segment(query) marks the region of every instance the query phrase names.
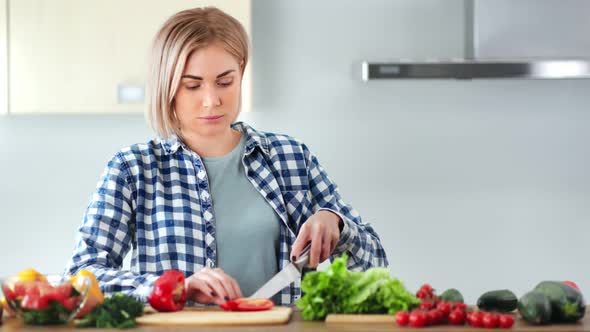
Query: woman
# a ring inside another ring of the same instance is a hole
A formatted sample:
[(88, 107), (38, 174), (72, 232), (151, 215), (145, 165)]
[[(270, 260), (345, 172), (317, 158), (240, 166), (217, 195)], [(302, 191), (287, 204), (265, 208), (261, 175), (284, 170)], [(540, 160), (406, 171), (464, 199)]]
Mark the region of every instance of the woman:
[[(167, 20), (154, 39), (148, 82), (148, 120), (159, 137), (144, 144), (136, 144), (121, 150), (108, 163), (84, 216), (79, 239), (67, 270), (71, 274), (85, 268), (96, 274), (104, 293), (123, 292), (145, 299), (155, 279), (166, 270), (175, 269), (185, 273), (189, 299), (202, 304), (221, 303), (227, 300), (249, 295), (300, 254), (307, 243), (311, 242), (310, 267), (315, 268), (321, 261), (345, 253), (349, 254), (349, 268), (359, 270), (388, 264), (378, 237), (371, 226), (362, 222), (358, 213), (342, 201), (336, 187), (306, 145), (288, 136), (257, 131), (243, 123), (234, 123), (240, 110), (242, 76), (248, 61), (248, 37), (238, 21), (216, 8), (198, 8), (179, 12)], [(300, 295), (300, 280), (280, 292), (273, 300), (279, 304), (292, 304)], [(123, 259), (132, 247), (131, 271), (121, 271)]]

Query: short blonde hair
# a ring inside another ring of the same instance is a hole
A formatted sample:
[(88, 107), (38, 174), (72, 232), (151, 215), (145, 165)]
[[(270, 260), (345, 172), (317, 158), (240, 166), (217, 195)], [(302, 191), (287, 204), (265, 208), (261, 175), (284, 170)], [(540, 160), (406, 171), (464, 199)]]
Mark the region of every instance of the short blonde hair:
[(233, 17), (214, 7), (205, 7), (185, 10), (175, 14), (166, 21), (157, 33), (153, 41), (150, 55), (146, 86), (147, 105), (146, 114), (149, 125), (163, 138), (168, 138), (173, 134), (180, 136), (178, 129), (179, 125), (174, 110), (174, 100), (187, 59), (193, 51), (203, 48), (214, 42), (219, 42), (225, 50), (237, 59), (242, 65), (242, 75), (248, 61), (249, 51), (249, 46), (247, 33), (241, 23)]

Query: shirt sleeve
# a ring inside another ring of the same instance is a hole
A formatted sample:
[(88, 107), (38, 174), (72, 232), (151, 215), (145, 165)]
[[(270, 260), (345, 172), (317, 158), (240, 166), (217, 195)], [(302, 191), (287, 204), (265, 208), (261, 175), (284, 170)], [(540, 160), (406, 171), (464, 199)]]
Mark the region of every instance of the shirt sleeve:
[(109, 162), (99, 181), (90, 201), (85, 211), (82, 224), (79, 229), (78, 239), (72, 256), (66, 268), (65, 274), (74, 274), (83, 269), (90, 271), (96, 276), (102, 291), (107, 295), (117, 292), (121, 292), (145, 301), (149, 295), (154, 282), (159, 277), (155, 274), (140, 274), (129, 271), (122, 271), (123, 260), (133, 243), (135, 228), (134, 194), (127, 167), (120, 154), (116, 154)]
[(369, 268), (378, 266), (385, 267), (389, 265), (379, 237), (371, 225), (362, 221), (361, 217), (357, 211), (343, 201), (336, 185), (329, 177), (314, 155), (309, 150), (307, 146), (302, 144), (308, 169), (308, 174), (313, 207), (313, 211), (327, 210), (339, 215), (343, 222), (343, 227), (340, 235), (340, 239), (332, 255), (331, 260), (345, 253), (349, 256), (348, 263), (348, 269), (355, 271), (363, 271)]

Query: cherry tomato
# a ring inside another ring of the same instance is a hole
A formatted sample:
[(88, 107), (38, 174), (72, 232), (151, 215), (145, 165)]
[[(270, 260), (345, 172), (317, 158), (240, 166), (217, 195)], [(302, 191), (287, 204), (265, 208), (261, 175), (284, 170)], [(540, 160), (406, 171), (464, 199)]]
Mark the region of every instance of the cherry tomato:
[(464, 303), (453, 302), (451, 306), (452, 306), (452, 310), (454, 310), (458, 309), (464, 311), (467, 309), (467, 305)]
[(420, 289), (423, 290), (427, 293), (433, 293), (433, 289), (431, 285), (429, 284), (423, 284)]
[(438, 303), (437, 307), (444, 315), (446, 317), (450, 314), (451, 310), (451, 304), (447, 302), (441, 301), (442, 302)]
[(436, 309), (431, 310), (434, 312), (435, 319), (435, 323), (438, 324), (443, 322), (443, 321), (446, 317), (444, 313), (441, 310), (437, 309)]
[(428, 297), (428, 293), (425, 291), (421, 289), (418, 292), (417, 290), (416, 296), (417, 298), (424, 299)]
[(409, 324), (414, 327), (421, 327), (426, 325), (426, 316), (424, 312), (420, 311), (412, 311), (409, 316)]
[(424, 311), (425, 313), (426, 320), (425, 325), (433, 325), (437, 323), (437, 316), (433, 309), (429, 311)]
[(499, 326), (502, 328), (510, 328), (512, 327), (514, 323), (514, 319), (512, 315), (506, 314), (504, 314), (499, 316)]
[(409, 321), (409, 313), (405, 311), (400, 311), (396, 313), (395, 318), (396, 322), (398, 326), (404, 326), (408, 325)]
[(498, 315), (497, 315), (493, 313), (487, 312), (483, 314), (482, 321), (484, 327), (489, 328), (495, 328), (499, 325), (499, 320)]
[(462, 310), (456, 309), (451, 312), (448, 317), (449, 321), (452, 325), (463, 325), (465, 321), (465, 314)]
[(420, 309), (423, 310), (428, 310), (433, 309), (433, 303), (430, 301), (422, 301), (419, 306)]
[(467, 314), (467, 320), (470, 325), (476, 327), (481, 327), (483, 326), (482, 315), (481, 313), (477, 311), (474, 311)]
[(572, 281), (568, 281), (570, 280), (562, 282), (574, 288), (579, 291), (580, 289), (576, 283)]

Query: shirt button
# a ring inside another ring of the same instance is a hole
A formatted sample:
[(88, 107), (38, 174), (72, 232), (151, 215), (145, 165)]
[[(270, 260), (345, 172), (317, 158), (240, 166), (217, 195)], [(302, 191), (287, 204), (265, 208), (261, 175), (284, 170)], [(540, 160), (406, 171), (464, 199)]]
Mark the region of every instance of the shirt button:
[(207, 260), (207, 267), (212, 268), (216, 267), (215, 266), (215, 264), (212, 260), (208, 259)]

